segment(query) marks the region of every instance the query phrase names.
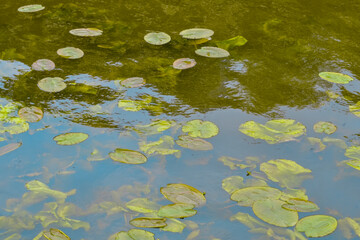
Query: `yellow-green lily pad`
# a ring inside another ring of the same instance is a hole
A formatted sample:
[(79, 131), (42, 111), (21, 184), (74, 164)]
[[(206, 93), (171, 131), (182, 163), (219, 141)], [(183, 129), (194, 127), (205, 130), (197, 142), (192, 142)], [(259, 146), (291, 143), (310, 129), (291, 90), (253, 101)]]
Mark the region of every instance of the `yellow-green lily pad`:
[(65, 89), (67, 86), (63, 79), (59, 77), (48, 77), (40, 80), (37, 85), (42, 90), (46, 92), (59, 92)]
[(204, 46), (206, 47), (201, 47), (201, 48), (196, 50), (195, 53), (199, 55), (204, 57), (215, 58), (221, 58), (228, 57), (230, 54), (227, 50), (215, 47), (214, 47)]
[(43, 232), (43, 236), (48, 240), (70, 240), (70, 236), (69, 238), (65, 233), (58, 229), (51, 228), (48, 230)]
[(70, 33), (71, 34), (76, 36), (87, 37), (99, 36), (102, 35), (103, 31), (96, 28), (79, 28), (77, 29), (73, 29), (69, 31)]
[(137, 218), (133, 219), (129, 222), (130, 224), (136, 227), (147, 228), (159, 228), (167, 226), (166, 222), (166, 218), (154, 218), (140, 217), (142, 218)]
[(196, 62), (194, 59), (186, 58), (182, 58), (178, 59), (173, 62), (173, 66), (175, 69), (179, 69), (182, 70), (194, 67), (197, 63)]
[(175, 203), (183, 203), (192, 204), (196, 206), (201, 206), (205, 204), (206, 203), (206, 199), (203, 193), (191, 186), (185, 184), (177, 183), (175, 184), (169, 184), (168, 183), (166, 187), (160, 187), (160, 192), (169, 200)]
[(246, 39), (242, 36), (238, 36), (222, 41), (217, 41), (216, 44), (218, 47), (227, 50), (232, 49), (232, 48), (245, 45), (247, 43), (247, 39)]
[(31, 4), (33, 5), (29, 5), (23, 6), (19, 8), (18, 9), (19, 12), (29, 13), (33, 12), (37, 12), (42, 10), (46, 8), (40, 4)]
[(193, 28), (191, 29), (187, 29), (180, 32), (180, 34), (183, 38), (188, 39), (200, 39), (207, 38), (211, 37), (214, 33), (214, 31), (209, 29), (199, 28)]
[(55, 63), (52, 61), (48, 59), (39, 59), (32, 64), (32, 69), (38, 71), (50, 71), (54, 69), (55, 69)]
[(139, 229), (132, 229), (128, 231), (128, 235), (134, 240), (155, 240), (154, 235), (154, 234), (148, 231)]
[(337, 226), (337, 221), (334, 217), (326, 215), (311, 215), (313, 216), (308, 216), (301, 219), (300, 219), (296, 225), (296, 230), (300, 232), (304, 232), (307, 237), (322, 237), (330, 234), (336, 230)]
[(358, 170), (360, 170), (360, 160), (353, 159), (353, 160), (346, 161), (346, 164)]
[(157, 141), (146, 143), (148, 142), (139, 142), (139, 146), (141, 151), (145, 152), (148, 155), (170, 155), (174, 154), (176, 157), (180, 157), (181, 151), (177, 149), (172, 149), (175, 144), (174, 139), (170, 136), (166, 135), (161, 137), (159, 137), (161, 138)]
[(263, 186), (265, 187), (248, 187), (239, 189), (235, 191), (231, 194), (231, 200), (236, 201), (237, 201), (240, 206), (252, 206), (254, 202), (259, 200), (274, 199), (279, 199), (281, 195), (281, 191), (275, 188), (269, 187)]
[(217, 135), (219, 132), (219, 128), (213, 123), (209, 121), (204, 121), (200, 120), (196, 119), (198, 120), (192, 120), (187, 122), (182, 128), (182, 132), (187, 132), (189, 136), (194, 137), (206, 138), (210, 138)]
[(130, 237), (128, 233), (129, 232), (124, 231), (120, 231), (120, 232), (114, 234), (110, 236), (107, 240), (132, 240), (134, 239)]
[(288, 210), (291, 210), (299, 212), (311, 212), (318, 211), (320, 208), (313, 202), (307, 200), (295, 198), (290, 199), (286, 200), (286, 203), (282, 205), (282, 207)]
[(139, 152), (132, 150), (126, 149), (122, 149), (118, 148), (113, 152), (109, 153), (110, 158), (115, 161), (128, 164), (142, 164), (146, 162), (147, 162), (147, 157), (143, 154)]
[(154, 45), (163, 45), (171, 41), (171, 37), (167, 34), (163, 32), (152, 32), (150, 33), (149, 33), (144, 36), (144, 40), (148, 43)]
[(356, 104), (352, 105), (349, 106), (349, 111), (355, 115), (355, 116), (360, 117), (360, 102), (359, 100)]
[(355, 160), (360, 160), (360, 146), (352, 146), (348, 148), (347, 148), (345, 152), (345, 156)]
[(55, 140), (57, 144), (62, 145), (72, 145), (80, 143), (84, 141), (88, 138), (88, 134), (84, 133), (76, 132), (73, 132), (69, 133), (61, 134), (53, 138), (54, 142)]
[(126, 207), (132, 210), (133, 211), (143, 213), (148, 213), (155, 212), (159, 210), (160, 206), (154, 202), (151, 201), (146, 198), (136, 198), (126, 203)]
[(345, 74), (334, 72), (322, 72), (318, 75), (323, 79), (330, 82), (342, 84), (346, 84), (353, 80), (353, 78)]
[(21, 108), (18, 112), (19, 117), (23, 119), (28, 122), (36, 122), (40, 121), (43, 117), (43, 112), (40, 108), (33, 106), (29, 107), (25, 107)]
[(142, 86), (147, 82), (142, 78), (140, 77), (131, 77), (133, 78), (128, 78), (121, 81), (120, 84), (125, 87), (130, 88), (134, 88)]
[(202, 151), (211, 150), (213, 149), (213, 145), (209, 142), (203, 139), (199, 138), (195, 138), (190, 136), (184, 135), (178, 137), (179, 139), (175, 141), (179, 146), (193, 150), (200, 150)]
[(160, 217), (173, 218), (184, 218), (193, 216), (198, 212), (192, 208), (196, 207), (194, 206), (196, 205), (184, 203), (174, 203), (176, 204), (172, 204), (161, 207), (159, 211), (158, 210), (158, 214)]
[(313, 128), (316, 133), (325, 133), (330, 135), (330, 134), (334, 133), (337, 129), (336, 125), (330, 122), (329, 122), (320, 121), (315, 124), (314, 124)]
[(84, 52), (81, 49), (73, 47), (66, 47), (57, 50), (57, 54), (62, 57), (68, 59), (78, 59), (84, 56)]

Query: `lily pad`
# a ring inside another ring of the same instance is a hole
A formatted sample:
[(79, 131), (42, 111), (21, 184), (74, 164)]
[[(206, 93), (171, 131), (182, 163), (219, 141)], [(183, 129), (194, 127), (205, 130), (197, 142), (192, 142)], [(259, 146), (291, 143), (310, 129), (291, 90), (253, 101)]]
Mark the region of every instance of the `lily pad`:
[(147, 162), (147, 157), (143, 154), (139, 152), (132, 150), (126, 149), (122, 149), (118, 148), (113, 152), (109, 153), (110, 158), (115, 161), (128, 164), (142, 164), (146, 162)]
[(37, 85), (42, 90), (46, 92), (59, 92), (65, 89), (67, 86), (63, 79), (59, 77), (48, 77), (40, 80)]
[(347, 163), (346, 164), (358, 170), (360, 170), (360, 160), (350, 160), (345, 162)]
[(313, 128), (316, 133), (325, 133), (330, 135), (330, 134), (334, 133), (337, 129), (337, 128), (333, 123), (329, 122), (320, 121), (315, 124), (314, 124)]
[(169, 184), (165, 187), (160, 187), (160, 192), (169, 200), (175, 203), (183, 203), (192, 204), (196, 206), (201, 206), (205, 204), (206, 203), (206, 199), (203, 193), (200, 192), (200, 191), (193, 187), (185, 184), (177, 183), (179, 184)]
[(242, 188), (235, 191), (231, 194), (231, 200), (236, 201), (237, 201), (240, 206), (252, 206), (254, 202), (259, 200), (274, 199), (279, 199), (281, 195), (281, 191), (275, 188), (269, 187), (245, 187), (247, 188)]
[(258, 139), (262, 139), (266, 141), (270, 144), (273, 144), (283, 142), (292, 141), (296, 138), (306, 133), (306, 127), (302, 124), (292, 119), (277, 119), (268, 121), (265, 125), (252, 121), (245, 122), (245, 123), (239, 126), (239, 131), (253, 138)]
[(360, 160), (360, 146), (352, 146), (348, 148), (347, 147), (345, 154), (345, 156), (355, 160)]
[(168, 220), (167, 218), (167, 226), (161, 229), (163, 231), (173, 232), (182, 233), (183, 229), (188, 226), (177, 219), (173, 218), (169, 218)]
[(69, 31), (70, 33), (71, 34), (76, 36), (87, 37), (99, 36), (102, 35), (103, 31), (96, 28), (79, 28), (77, 29), (73, 29)]
[(313, 216), (308, 216), (301, 219), (299, 221), (296, 225), (296, 230), (300, 232), (304, 232), (307, 237), (322, 237), (330, 234), (336, 230), (337, 226), (337, 221), (334, 217), (325, 215), (311, 215)]
[(43, 117), (43, 112), (40, 108), (33, 106), (29, 107), (25, 107), (21, 108), (18, 112), (19, 117), (23, 119), (28, 122), (36, 122), (40, 121)]
[(72, 145), (80, 143), (84, 141), (88, 138), (88, 134), (84, 133), (76, 132), (73, 132), (69, 133), (61, 134), (53, 138), (53, 140), (55, 140), (57, 144), (62, 145)]
[(360, 117), (360, 102), (359, 100), (356, 104), (352, 105), (349, 106), (349, 111), (355, 115), (355, 116)]
[(183, 38), (188, 39), (200, 39), (207, 38), (211, 37), (214, 33), (214, 31), (209, 29), (199, 28), (193, 28), (191, 29), (187, 29), (180, 32), (180, 34)]
[(181, 58), (179, 59), (178, 59), (173, 62), (173, 66), (174, 68), (182, 70), (194, 67), (196, 65), (196, 61), (194, 59), (186, 58)]
[(130, 237), (128, 233), (129, 232), (124, 231), (120, 231), (120, 232), (114, 234), (110, 236), (107, 240), (132, 240), (134, 239)]
[(145, 152), (148, 155), (170, 155), (174, 154), (176, 157), (180, 157), (181, 151), (173, 148), (174, 144), (175, 144), (174, 139), (170, 136), (164, 135), (166, 136), (159, 137), (161, 138), (157, 141), (146, 143), (148, 142), (139, 142), (139, 146), (141, 151)]
[(84, 52), (81, 49), (72, 47), (66, 47), (64, 48), (58, 49), (57, 52), (58, 55), (64, 58), (71, 59), (78, 59), (84, 56)]
[(153, 218), (141, 217), (143, 218), (138, 218), (132, 219), (129, 223), (134, 226), (136, 227), (147, 228), (159, 228), (167, 226), (166, 222), (166, 218)]
[(133, 78), (128, 78), (121, 81), (120, 84), (125, 87), (130, 88), (134, 88), (142, 86), (147, 82), (142, 78), (140, 77), (131, 77)]
[(182, 128), (182, 132), (187, 132), (191, 137), (210, 138), (217, 135), (219, 132), (219, 128), (213, 123), (209, 121), (195, 120), (191, 120), (186, 123)]
[(60, 230), (52, 228), (51, 227), (48, 231), (44, 231), (43, 234), (44, 237), (49, 240), (70, 240), (70, 236), (69, 238), (65, 233)]
[(144, 36), (144, 40), (148, 43), (154, 45), (163, 45), (171, 41), (171, 37), (167, 34), (163, 32), (152, 32), (150, 33), (149, 33)]
[(178, 137), (179, 139), (175, 141), (179, 146), (193, 150), (200, 150), (202, 151), (211, 150), (213, 149), (213, 145), (205, 140), (200, 138), (196, 138), (185, 135), (183, 135)]
[(142, 134), (147, 136), (149, 135), (153, 135), (161, 133), (166, 130), (167, 130), (172, 127), (175, 126), (176, 122), (175, 121), (167, 120), (156, 120), (146, 125), (137, 125), (133, 128), (131, 128), (139, 134), (142, 135)]
[(45, 7), (39, 4), (31, 4), (33, 5), (29, 5), (23, 6), (19, 8), (18, 9), (19, 12), (29, 13), (32, 12), (37, 12), (42, 10), (46, 8)]
[(241, 36), (237, 36), (233, 38), (232, 38), (222, 41), (217, 41), (216, 44), (218, 47), (227, 50), (232, 49), (232, 48), (245, 45), (247, 43), (247, 39)]
[(192, 208), (196, 207), (194, 206), (196, 205), (184, 203), (174, 203), (176, 204), (172, 204), (161, 207), (158, 213), (158, 215), (161, 217), (172, 218), (184, 218), (193, 216), (198, 212)]
[(36, 61), (32, 64), (32, 69), (38, 71), (50, 71), (54, 69), (55, 69), (55, 63), (52, 61), (48, 59), (40, 59)]
[(265, 200), (255, 201), (252, 207), (255, 214), (258, 217), (262, 220), (270, 224), (281, 227), (289, 227), (293, 226), (297, 223), (298, 219), (298, 213), (294, 211), (290, 211), (285, 209), (281, 207), (284, 203), (283, 201), (275, 199), (267, 199)]
[(282, 205), (283, 208), (289, 210), (291, 210), (299, 212), (311, 212), (318, 211), (320, 208), (313, 202), (307, 200), (301, 199), (294, 198), (286, 200), (286, 203)]
[(346, 84), (353, 80), (353, 78), (345, 74), (334, 72), (321, 72), (319, 75), (321, 78), (330, 82), (342, 84)]
[(132, 229), (128, 231), (128, 235), (134, 240), (155, 240), (154, 235), (154, 234), (148, 231), (139, 229)]
[(133, 211), (143, 213), (148, 213), (155, 212), (159, 210), (160, 206), (154, 202), (151, 201), (146, 198), (136, 198), (126, 203), (126, 207), (132, 210)]
[(215, 47), (211, 47), (207, 46), (208, 47), (201, 47), (201, 48), (196, 50), (195, 53), (199, 55), (204, 57), (215, 58), (222, 58), (227, 57), (231, 54), (228, 51), (220, 48)]

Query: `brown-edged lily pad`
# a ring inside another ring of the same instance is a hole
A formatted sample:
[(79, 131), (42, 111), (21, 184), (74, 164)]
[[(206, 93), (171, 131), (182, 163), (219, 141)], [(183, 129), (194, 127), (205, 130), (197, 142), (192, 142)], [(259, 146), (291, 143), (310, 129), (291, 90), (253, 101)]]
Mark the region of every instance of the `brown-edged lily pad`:
[(182, 70), (194, 67), (196, 65), (196, 61), (194, 59), (188, 58), (181, 58), (179, 59), (178, 59), (173, 62), (173, 66), (174, 68)]
[(32, 69), (38, 71), (50, 71), (54, 69), (55, 69), (55, 63), (52, 61), (48, 59), (39, 59), (32, 64)]
[(147, 162), (147, 157), (143, 154), (139, 152), (132, 150), (126, 149), (122, 149), (118, 148), (114, 150), (116, 151), (110, 153), (109, 155), (112, 160), (123, 163), (132, 164), (141, 164)]
[(165, 187), (160, 188), (160, 192), (169, 200), (175, 203), (183, 203), (192, 204), (196, 206), (200, 206), (205, 204), (206, 203), (206, 199), (203, 193), (191, 186), (184, 184), (178, 183), (176, 184), (169, 184)]
[(48, 230), (43, 232), (43, 236), (48, 240), (70, 240), (70, 236), (69, 238), (65, 233), (58, 229), (51, 228)]
[(28, 122), (36, 122), (40, 121), (43, 117), (43, 112), (40, 108), (33, 106), (29, 107), (25, 107), (21, 108), (18, 112), (19, 117), (23, 119)]

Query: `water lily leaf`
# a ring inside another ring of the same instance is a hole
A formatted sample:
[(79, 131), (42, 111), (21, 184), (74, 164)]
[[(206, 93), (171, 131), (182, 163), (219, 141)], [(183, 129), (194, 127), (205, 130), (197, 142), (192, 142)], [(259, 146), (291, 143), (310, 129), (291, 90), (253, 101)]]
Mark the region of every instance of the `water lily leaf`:
[(196, 207), (194, 206), (196, 205), (184, 203), (174, 203), (176, 204), (172, 204), (161, 207), (158, 213), (158, 215), (161, 217), (172, 218), (184, 218), (193, 216), (198, 212), (192, 208)]
[(149, 33), (144, 36), (144, 40), (148, 43), (154, 45), (163, 45), (171, 41), (171, 37), (167, 34), (163, 32), (152, 32), (150, 33)]
[(50, 230), (44, 231), (43, 234), (44, 237), (49, 240), (70, 240), (70, 236), (69, 238), (65, 233), (58, 229), (50, 228)]
[(314, 124), (313, 128), (315, 132), (320, 133), (325, 133), (330, 135), (330, 134), (334, 133), (337, 129), (337, 128), (333, 123), (329, 122), (320, 121), (315, 124)]
[(188, 132), (189, 136), (194, 137), (206, 138), (210, 138), (217, 135), (219, 132), (219, 128), (213, 123), (209, 121), (195, 120), (190, 120), (192, 121), (188, 121), (182, 128), (183, 133), (184, 132)]
[(227, 57), (231, 54), (229, 52), (223, 49), (215, 47), (211, 47), (207, 46), (208, 47), (201, 47), (201, 48), (196, 50), (195, 53), (199, 55), (204, 57), (215, 58), (222, 58)]
[(77, 29), (73, 29), (69, 31), (70, 33), (71, 34), (76, 36), (87, 37), (99, 36), (102, 35), (103, 31), (96, 28), (79, 28)]
[(148, 155), (169, 155), (173, 154), (178, 157), (180, 156), (181, 151), (176, 149), (173, 149), (174, 143), (175, 145), (174, 139), (170, 136), (164, 135), (166, 136), (162, 136), (158, 141), (151, 142), (149, 143), (143, 142), (139, 142), (139, 146), (141, 151), (145, 152)]
[(131, 77), (133, 78), (128, 78), (121, 81), (120, 84), (125, 87), (130, 88), (134, 88), (142, 86), (147, 82), (142, 78), (140, 77)]
[(355, 115), (355, 116), (360, 117), (360, 102), (359, 100), (356, 104), (352, 105), (349, 106), (349, 111)]
[(175, 141), (179, 146), (193, 150), (200, 150), (202, 151), (211, 150), (213, 149), (213, 145), (205, 140), (200, 138), (196, 138), (185, 135), (183, 135), (178, 137), (179, 139)]
[(239, 131), (247, 135), (256, 139), (262, 139), (266, 141), (270, 144), (273, 144), (283, 142), (296, 140), (294, 139), (306, 133), (306, 128), (303, 124), (299, 123), (295, 123), (295, 120), (291, 119), (278, 119), (276, 120), (270, 120), (264, 125), (258, 123), (253, 121), (249, 121), (239, 126)]
[(33, 106), (29, 107), (25, 107), (21, 108), (18, 112), (19, 117), (23, 119), (28, 122), (36, 122), (40, 121), (43, 117), (43, 112), (40, 108)]
[(159, 210), (160, 206), (154, 202), (151, 201), (146, 198), (136, 198), (126, 203), (126, 207), (132, 210), (133, 211), (143, 213), (148, 213), (155, 212)]
[(67, 85), (66, 84), (62, 78), (58, 77), (48, 77), (40, 80), (37, 85), (42, 90), (46, 92), (59, 92), (65, 89)]
[(62, 145), (72, 145), (80, 143), (84, 141), (88, 138), (88, 134), (84, 133), (79, 133), (71, 132), (73, 133), (69, 133), (61, 134), (53, 138), (54, 142), (55, 140), (57, 144)]
[(360, 160), (355, 159), (353, 160), (346, 161), (346, 164), (358, 170), (360, 170)]
[(336, 230), (337, 226), (337, 221), (334, 217), (325, 215), (311, 215), (313, 216), (308, 216), (301, 219), (299, 221), (296, 225), (296, 230), (300, 232), (304, 232), (307, 237), (322, 237), (330, 234)]
[(167, 120), (156, 120), (146, 125), (137, 125), (133, 128), (131, 128), (139, 134), (147, 135), (147, 136), (151, 135), (158, 134), (174, 126), (175, 126), (176, 122), (175, 121)]
[(175, 69), (179, 69), (182, 70), (194, 67), (197, 63), (196, 62), (194, 59), (186, 58), (182, 58), (178, 59), (173, 62), (173, 66)]
[(200, 191), (193, 187), (185, 184), (177, 183), (179, 184), (169, 184), (168, 183), (166, 187), (160, 187), (160, 192), (169, 200), (175, 203), (183, 203), (192, 204), (196, 206), (196, 207), (204, 205), (206, 203), (206, 199), (203, 193), (200, 192)]
[(207, 38), (211, 37), (214, 33), (214, 31), (209, 29), (199, 28), (193, 28), (191, 29), (187, 29), (180, 32), (180, 34), (183, 38), (188, 39), (200, 39)]
[(50, 71), (54, 69), (55, 69), (55, 63), (52, 61), (48, 59), (40, 59), (36, 61), (32, 64), (32, 69), (38, 71)]
[(348, 147), (345, 141), (341, 139), (326, 137), (321, 140), (325, 143), (332, 144), (340, 148), (345, 149)]
[(294, 198), (292, 199), (288, 199), (285, 204), (282, 205), (283, 208), (289, 210), (291, 210), (299, 212), (311, 212), (318, 211), (320, 208), (313, 202), (307, 200)]
[(128, 231), (128, 235), (134, 240), (155, 240), (154, 235), (154, 234), (148, 231), (139, 229), (132, 229)]
[(271, 160), (260, 165), (260, 170), (266, 174), (270, 180), (275, 182), (279, 182), (280, 186), (288, 188), (292, 188), (300, 186), (302, 182), (306, 179), (311, 178), (311, 170), (303, 167), (295, 162), (291, 160), (281, 159), (277, 159), (275, 160)]
[(307, 140), (308, 140), (310, 144), (314, 146), (314, 152), (318, 152), (323, 151), (326, 147), (327, 146), (323, 144), (321, 140), (322, 139), (312, 137), (308, 137)]
[(64, 58), (71, 59), (78, 59), (84, 56), (84, 52), (81, 49), (72, 47), (66, 47), (64, 48), (58, 49), (57, 52), (58, 55)]
[(266, 187), (268, 186), (266, 182), (260, 179), (248, 179), (244, 184), (244, 180), (243, 177), (239, 176), (232, 176), (222, 180), (222, 188), (231, 195), (234, 192), (239, 189), (241, 189), (247, 187)]
[(128, 233), (129, 232), (121, 231), (119, 232), (114, 234), (107, 239), (110, 240), (132, 240), (134, 239), (130, 237)]
[(304, 189), (291, 189), (287, 188), (282, 191), (282, 197), (281, 195), (280, 200), (286, 201), (286, 202), (290, 200), (291, 199), (295, 199), (308, 200), (308, 196), (306, 194), (306, 190)]
[(270, 224), (281, 227), (289, 227), (293, 226), (297, 223), (298, 219), (298, 213), (294, 211), (290, 211), (285, 209), (281, 207), (284, 203), (283, 201), (275, 199), (267, 199), (265, 200), (255, 201), (252, 207), (255, 214), (258, 217), (262, 220)]
[(269, 199), (279, 199), (281, 195), (281, 191), (275, 188), (269, 187), (265, 186), (267, 187), (248, 187), (239, 189), (235, 191), (231, 194), (231, 200), (239, 202), (238, 203), (238, 205), (243, 206), (252, 206), (252, 205), (255, 201)]
[(76, 190), (73, 190), (68, 193), (66, 193), (59, 191), (51, 189), (45, 184), (37, 180), (32, 180), (25, 185), (28, 190), (37, 195), (39, 195), (37, 197), (41, 198), (41, 195), (48, 196), (55, 198), (58, 202), (64, 202), (67, 197), (68, 196), (72, 194)]
[(233, 38), (232, 38), (222, 41), (217, 41), (216, 44), (218, 47), (227, 50), (232, 49), (232, 48), (245, 45), (247, 43), (247, 39), (246, 39), (242, 36), (237, 36)]
[(23, 143), (19, 142), (17, 143), (11, 143), (0, 148), (0, 156), (4, 155), (15, 150), (19, 148), (22, 144)]
[(346, 239), (353, 239), (355, 238), (352, 232), (357, 236), (360, 237), (360, 228), (359, 219), (354, 219), (347, 217), (346, 218), (338, 220), (338, 224), (343, 234)]
[(29, 5), (23, 6), (19, 8), (18, 9), (19, 12), (23, 12), (28, 13), (33, 12), (37, 12), (42, 10), (46, 8), (45, 7), (39, 4), (31, 4), (33, 5)]
[(177, 219), (172, 218), (168, 218), (166, 224), (167, 222), (167, 226), (166, 226), (160, 229), (163, 231), (171, 232), (182, 233), (183, 231), (183, 230), (187, 225)]
[(321, 78), (330, 82), (342, 84), (346, 84), (353, 80), (353, 78), (345, 74), (334, 72), (322, 72), (318, 74)]
[(240, 222), (245, 225), (251, 229), (254, 229), (262, 227), (266, 227), (268, 226), (264, 223), (260, 221), (246, 213), (238, 212), (238, 213), (230, 217), (230, 221), (234, 221), (236, 220)]
[(360, 160), (360, 146), (352, 146), (348, 148), (347, 147), (345, 154), (344, 154), (345, 156), (355, 160)]
[(127, 149), (122, 149), (118, 148), (113, 152), (109, 153), (110, 158), (115, 161), (128, 164), (142, 164), (146, 162), (147, 162), (147, 157), (143, 154), (139, 152)]
[(219, 157), (218, 160), (219, 161), (223, 162), (224, 165), (229, 167), (232, 170), (249, 168), (252, 169), (256, 168), (256, 163), (259, 163), (259, 159), (257, 158), (252, 157), (248, 157), (244, 160), (239, 159), (227, 156), (221, 156), (223, 157)]
[(138, 111), (143, 109), (158, 113), (161, 113), (162, 111), (161, 107), (162, 106), (158, 105), (151, 104), (153, 98), (149, 95), (145, 95), (143, 98), (143, 100), (119, 100), (118, 105), (118, 107), (123, 109), (127, 111)]
[(147, 228), (159, 228), (164, 227), (167, 225), (166, 222), (166, 218), (153, 218), (141, 217), (143, 218), (138, 218), (132, 219), (129, 223), (134, 226), (136, 227)]

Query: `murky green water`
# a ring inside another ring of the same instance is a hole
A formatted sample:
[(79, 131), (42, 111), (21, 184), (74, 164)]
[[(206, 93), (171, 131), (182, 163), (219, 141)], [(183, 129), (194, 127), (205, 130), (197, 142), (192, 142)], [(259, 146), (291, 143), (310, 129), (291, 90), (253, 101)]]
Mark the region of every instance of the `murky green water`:
[[(51, 228), (60, 229), (72, 239), (124, 239), (109, 236), (115, 233), (132, 229), (129, 220), (147, 215), (131, 210), (126, 204), (135, 198), (146, 198), (162, 206), (172, 204), (159, 191), (169, 183), (184, 183), (205, 193), (206, 205), (197, 208), (197, 215), (187, 218), (167, 221), (183, 229), (181, 233), (148, 228), (159, 239), (209, 239), (213, 240), (252, 239), (306, 239), (305, 235), (295, 235), (294, 227), (282, 228), (267, 224), (255, 216), (251, 207), (239, 206), (222, 187), (223, 180), (233, 176), (241, 176), (248, 186), (268, 185), (283, 192), (294, 193), (289, 198), (305, 198), (317, 204), (320, 210), (308, 213), (299, 212), (299, 218), (317, 214), (333, 216), (338, 220), (337, 230), (322, 239), (356, 239), (360, 237), (360, 196), (358, 191), (360, 171), (346, 164), (351, 149), (355, 149), (351, 163), (360, 165), (359, 135), (360, 119), (348, 109), (360, 101), (360, 84), (358, 80), (360, 59), (359, 50), (360, 4), (353, 1), (327, 0), (305, 1), (287, 0), (265, 1), (215, 0), (199, 1), (177, 0), (135, 0), (129, 1), (113, 0), (61, 1), (45, 0), (37, 2), (21, 0), (11, 1), (1, 0), (0, 5), (0, 105), (15, 104), (13, 111), (7, 115), (3, 107), (1, 111), (1, 126), (8, 126), (10, 116), (17, 118), (20, 107), (36, 106), (42, 109), (44, 117), (41, 121), (29, 124), (29, 131), (13, 135), (2, 128), (0, 147), (13, 143), (23, 143), (19, 148), (8, 153), (1, 149), (0, 190), (1, 215), (0, 220), (0, 238), (8, 240), (32, 239), (42, 231)], [(249, 120), (262, 124), (275, 119), (293, 119), (306, 126), (306, 134), (274, 144), (247, 136), (237, 129)], [(194, 118), (212, 122), (220, 128), (218, 135), (204, 139), (213, 145), (213, 150), (197, 151), (181, 147), (173, 141), (186, 134), (181, 128)], [(206, 58), (195, 54), (195, 50), (237, 36), (244, 36), (248, 41), (245, 45), (229, 49), (230, 56), (225, 58)], [(107, 156), (117, 148), (136, 150), (146, 154), (147, 163), (136, 165), (115, 162)], [(195, 46), (179, 35), (182, 30), (195, 27), (208, 28), (215, 32), (211, 41)], [(287, 159), (308, 170), (298, 173), (290, 167), (279, 174), (274, 170), (265, 175), (264, 166), (273, 159)], [(62, 77), (67, 85), (65, 90), (55, 93), (41, 91), (36, 83), (46, 77)], [(89, 135), (88, 139), (76, 145), (66, 146), (59, 145), (52, 139), (56, 136), (67, 132), (82, 132)], [(160, 30), (172, 36), (171, 42), (161, 46), (150, 45), (144, 41), (144, 34)], [(319, 72), (341, 72), (355, 79), (347, 84), (332, 83), (319, 78)], [(168, 120), (169, 128), (155, 134), (141, 133), (140, 127), (158, 120)], [(69, 46), (79, 48), (84, 52), (84, 57), (75, 60), (65, 59), (57, 55), (57, 50)], [(79, 37), (69, 34), (69, 30), (86, 27), (102, 29), (103, 35), (96, 37)], [(57, 65), (53, 71), (31, 71), (31, 64), (39, 59), (51, 59)], [(314, 132), (313, 125), (320, 121), (327, 121), (337, 125), (337, 131), (330, 135)], [(174, 60), (187, 57), (197, 61), (196, 67), (178, 71), (172, 67)], [(117, 106), (120, 100), (148, 100), (137, 112)], [(119, 81), (131, 77), (142, 77), (147, 81), (144, 86), (136, 88), (124, 88)], [(16, 10), (21, 6), (40, 2), (45, 9), (36, 13), (21, 13)], [(46, 184), (49, 188), (60, 192), (29, 189), (29, 184)], [(161, 140), (169, 141), (164, 145), (147, 150), (143, 145)], [(222, 162), (223, 157), (233, 157), (232, 164)], [(233, 217), (242, 215), (239, 222)]]

